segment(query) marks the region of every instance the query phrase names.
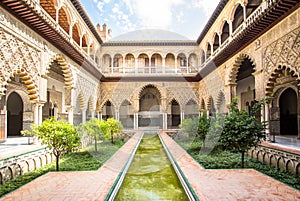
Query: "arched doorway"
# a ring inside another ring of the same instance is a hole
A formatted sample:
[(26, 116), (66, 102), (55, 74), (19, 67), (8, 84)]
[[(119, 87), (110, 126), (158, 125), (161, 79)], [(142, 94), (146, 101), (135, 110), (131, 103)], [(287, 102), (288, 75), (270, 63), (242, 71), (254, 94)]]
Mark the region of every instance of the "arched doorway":
[(139, 103), (139, 127), (157, 127), (161, 128), (163, 123), (162, 119), (161, 102), (161, 95), (159, 91), (156, 87), (152, 85), (149, 85), (144, 88), (140, 94)]
[(185, 118), (189, 118), (193, 119), (198, 116), (199, 116), (199, 109), (198, 105), (195, 100), (191, 100), (193, 99), (189, 100), (185, 106), (185, 112), (184, 110), (185, 116)]
[(13, 92), (8, 96), (7, 103), (7, 136), (21, 136), (21, 135), (20, 131), (23, 130), (23, 101), (19, 94), (15, 93), (17, 92)]
[(120, 121), (125, 129), (132, 128), (133, 128), (134, 125), (133, 124), (134, 120), (133, 121), (133, 117), (134, 119), (132, 109), (131, 107), (132, 107), (130, 102), (126, 100), (124, 100), (121, 105), (119, 110), (120, 118), (119, 116)]
[(115, 113), (114, 108), (114, 107), (110, 101), (107, 101), (103, 106), (102, 113), (102, 117), (105, 121), (106, 120), (109, 118), (113, 118)]
[(237, 86), (236, 91), (237, 97), (238, 95), (239, 107), (242, 109), (249, 109), (249, 103), (253, 102), (254, 101), (256, 97), (255, 92), (255, 77), (251, 74), (255, 72), (254, 67), (255, 67), (253, 62), (248, 58), (244, 58), (238, 70), (236, 78), (236, 82)]
[(175, 127), (178, 128), (178, 126), (181, 122), (180, 113), (181, 115), (180, 107), (179, 103), (175, 100), (172, 100), (171, 105), (171, 127)]
[(291, 88), (287, 88), (281, 95), (279, 100), (280, 114), (280, 134), (283, 135), (298, 135), (297, 115), (297, 109), (298, 111), (297, 104), (297, 95), (295, 91)]

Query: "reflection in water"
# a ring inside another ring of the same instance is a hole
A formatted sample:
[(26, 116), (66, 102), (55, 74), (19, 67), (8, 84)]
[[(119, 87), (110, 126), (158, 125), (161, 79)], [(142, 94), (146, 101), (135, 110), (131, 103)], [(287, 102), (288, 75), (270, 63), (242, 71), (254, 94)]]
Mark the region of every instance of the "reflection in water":
[(124, 180), (115, 200), (121, 201), (126, 200), (134, 201), (157, 200), (174, 200), (179, 201), (188, 199), (182, 186), (166, 154), (160, 141), (158, 136), (153, 134), (145, 134), (140, 144), (129, 169)]

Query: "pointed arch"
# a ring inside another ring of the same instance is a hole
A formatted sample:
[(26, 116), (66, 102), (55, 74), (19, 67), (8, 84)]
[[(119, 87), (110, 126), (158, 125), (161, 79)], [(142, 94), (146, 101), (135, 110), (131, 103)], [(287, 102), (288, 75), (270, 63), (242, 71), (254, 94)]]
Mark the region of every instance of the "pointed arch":
[(289, 75), (294, 79), (297, 81), (298, 85), (300, 84), (300, 72), (296, 70), (296, 67), (289, 66), (283, 65), (278, 65), (278, 67), (273, 70), (273, 71), (267, 79), (267, 82), (265, 92), (266, 96), (268, 96), (269, 97), (273, 95), (276, 82), (277, 79), (284, 74)]
[(188, 100), (185, 105), (184, 109), (185, 117), (188, 118), (193, 118), (199, 115), (199, 107), (197, 101), (194, 99), (192, 98)]
[(107, 120), (109, 118), (113, 118), (115, 114), (115, 106), (111, 100), (109, 99), (107, 99), (107, 100), (103, 102), (102, 107), (102, 115), (103, 119)]
[(119, 111), (119, 119), (122, 124), (124, 128), (133, 128), (134, 116), (132, 108), (132, 105), (130, 101), (126, 99), (124, 100), (123, 100), (120, 106)]
[(202, 98), (200, 102), (200, 110), (206, 110), (206, 107), (204, 99)]
[(51, 59), (48, 66), (47, 65), (47, 70), (49, 70), (50, 69), (52, 64), (56, 62), (57, 62), (61, 69), (63, 73), (64, 79), (65, 87), (70, 88), (72, 88), (74, 86), (74, 82), (72, 73), (71, 68), (64, 57), (60, 54), (58, 54), (51, 58)]
[(243, 15), (244, 11), (242, 5), (239, 3), (235, 5), (232, 11), (230, 19), (232, 20), (232, 32), (234, 32), (244, 21), (244, 13)]
[(73, 25), (72, 30), (72, 39), (79, 45), (80, 45), (81, 29), (78, 22), (77, 22)]
[(252, 61), (253, 68), (255, 71), (256, 64), (253, 58), (247, 54), (241, 53), (243, 54), (238, 55), (238, 57), (237, 57), (233, 66), (230, 71), (229, 76), (229, 83), (234, 84), (236, 83), (238, 73), (239, 69), (244, 61), (245, 59), (249, 59), (250, 61), (251, 63)]
[(220, 91), (218, 94), (216, 103), (217, 107), (217, 109), (218, 113), (222, 113), (223, 114), (227, 112), (226, 109), (226, 102), (225, 95), (223, 91)]
[(153, 85), (149, 84), (149, 85), (144, 86), (142, 90), (140, 91), (139, 96), (139, 111), (160, 111), (161, 109), (162, 103), (161, 98), (162, 96), (158, 88)]
[(169, 110), (170, 113), (168, 114), (169, 116), (168, 128), (177, 128), (181, 122), (181, 107), (178, 100), (175, 99), (177, 98), (173, 98), (168, 104), (169, 106), (167, 107), (170, 107)]
[(56, 20), (56, 9), (58, 6), (58, 2), (55, 0), (41, 0), (39, 1), (42, 8), (55, 20)]
[(2, 84), (4, 89), (6, 92), (6, 86), (10, 80), (10, 79), (16, 75), (18, 75), (25, 87), (26, 87), (27, 91), (28, 94), (31, 101), (36, 100), (37, 100), (39, 96), (39, 92), (36, 82), (24, 68), (20, 68), (15, 70), (11, 73), (9, 78), (5, 77), (4, 78), (4, 82), (1, 83), (1, 86)]
[(59, 10), (58, 19), (58, 23), (64, 31), (68, 34), (69, 34), (71, 23), (71, 19), (70, 14), (66, 6), (62, 6)]
[(229, 24), (227, 20), (224, 20), (221, 26), (221, 31), (220, 29), (221, 37), (221, 44), (222, 46), (224, 42), (228, 39), (230, 35), (229, 28)]

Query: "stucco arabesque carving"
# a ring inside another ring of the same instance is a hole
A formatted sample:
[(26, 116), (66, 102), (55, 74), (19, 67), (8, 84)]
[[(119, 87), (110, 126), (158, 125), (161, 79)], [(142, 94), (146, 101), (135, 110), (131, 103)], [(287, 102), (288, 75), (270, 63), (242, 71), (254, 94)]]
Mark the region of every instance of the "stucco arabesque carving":
[(288, 67), (295, 72), (298, 76), (299, 78), (300, 70), (300, 35), (299, 37), (300, 31), (300, 27), (292, 31), (281, 38), (275, 41), (271, 44), (265, 48), (264, 53), (263, 60), (265, 76), (266, 80), (268, 80), (273, 72), (277, 69), (279, 65), (285, 66)]
[(16, 37), (8, 33), (2, 28), (0, 28), (1, 47), (0, 52), (0, 64), (1, 68), (0, 69), (1, 80), (0, 93), (5, 93), (5, 87), (13, 74), (19, 70), (25, 71), (31, 78), (33, 82), (35, 82), (36, 89), (38, 89), (38, 83), (40, 75), (40, 50), (36, 49), (24, 42), (20, 40)]

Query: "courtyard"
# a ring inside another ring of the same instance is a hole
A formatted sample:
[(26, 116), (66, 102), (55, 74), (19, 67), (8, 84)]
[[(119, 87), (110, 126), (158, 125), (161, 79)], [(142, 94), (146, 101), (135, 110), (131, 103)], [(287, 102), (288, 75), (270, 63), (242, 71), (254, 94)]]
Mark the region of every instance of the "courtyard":
[[(200, 200), (296, 200), (300, 199), (300, 192), (253, 169), (205, 169), (197, 162), (181, 147), (170, 137), (164, 131), (160, 131), (159, 133), (192, 188)], [(1, 198), (1, 200), (105, 200), (112, 188), (130, 155), (137, 143), (143, 131), (137, 131), (130, 140), (115, 153), (102, 167), (95, 171), (50, 172), (36, 179)], [(299, 143), (297, 148), (292, 148), (279, 143), (277, 146), (282, 146), (282, 149), (292, 149), (300, 154)], [(173, 132), (172, 130), (167, 132)]]

